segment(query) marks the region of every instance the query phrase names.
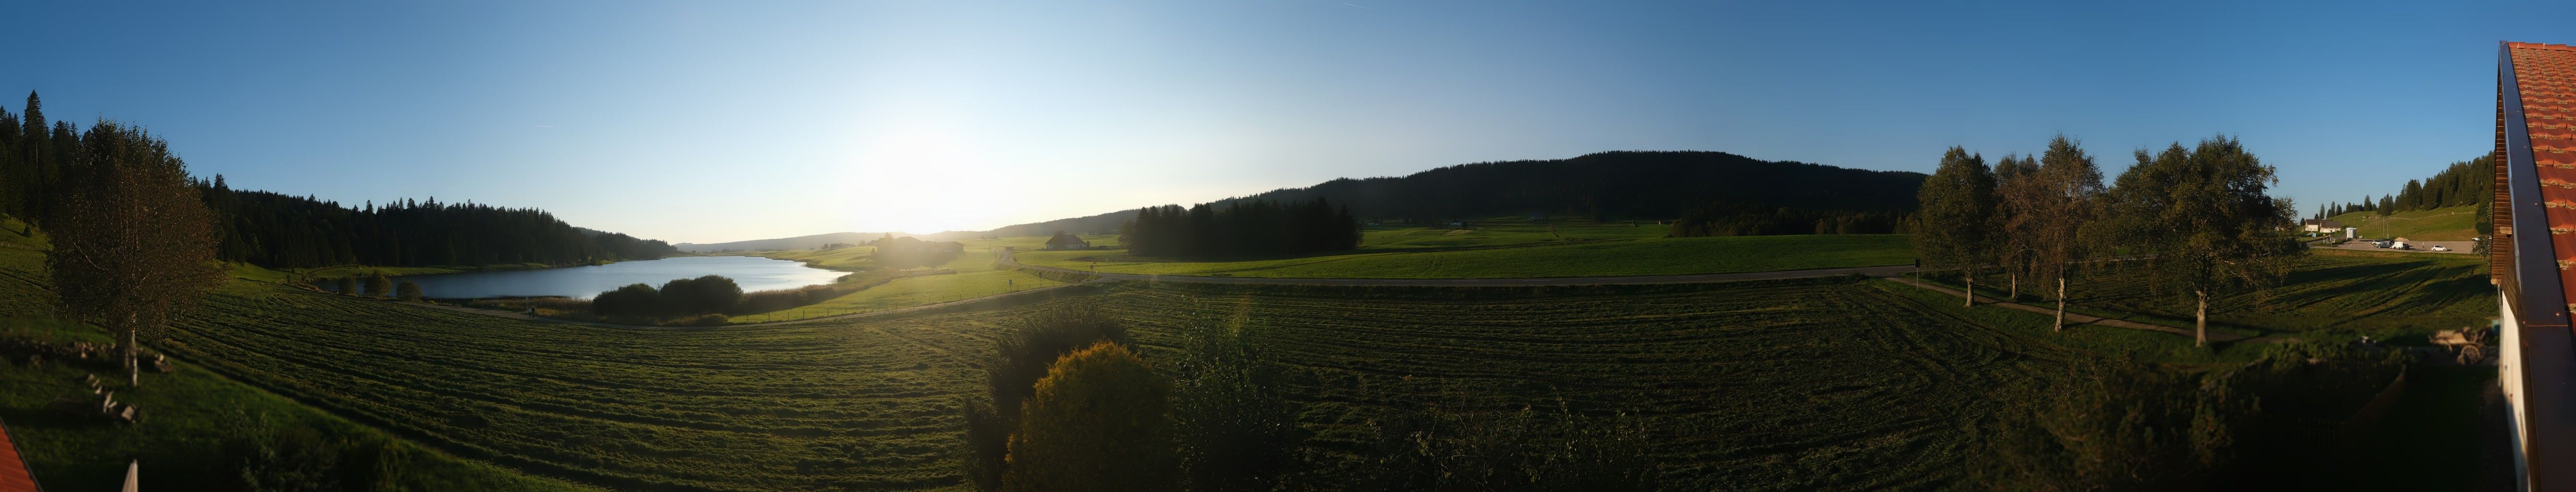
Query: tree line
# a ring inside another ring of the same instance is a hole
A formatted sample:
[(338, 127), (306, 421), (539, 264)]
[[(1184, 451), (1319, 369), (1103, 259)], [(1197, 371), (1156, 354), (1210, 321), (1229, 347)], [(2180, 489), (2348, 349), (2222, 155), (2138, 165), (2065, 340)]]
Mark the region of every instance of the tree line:
[(202, 187), (205, 200), (217, 211), (223, 239), (220, 250), (222, 259), (282, 268), (294, 268), (360, 264), (383, 266), (476, 266), (519, 263), (566, 264), (658, 258), (678, 253), (666, 242), (573, 227), (545, 211), (531, 208), (509, 208), (473, 203), (447, 203), (401, 199), (379, 204), (370, 201), (355, 209), (335, 202), (265, 191), (233, 191), (219, 175)]
[[(1667, 220), (1715, 203), (1745, 203), (1767, 210), (1781, 209), (1880, 213), (1912, 211), (1911, 193), (1922, 184), (1925, 174), (1905, 171), (1875, 171), (1787, 161), (1766, 161), (1716, 151), (1616, 151), (1590, 154), (1567, 159), (1505, 161), (1451, 165), (1398, 177), (1337, 179), (1302, 188), (1289, 188), (1211, 202), (1215, 208), (1249, 200), (1292, 204), (1322, 197), (1349, 208), (1353, 216), (1367, 221), (1433, 224), (1492, 217), (1540, 214), (1607, 220)], [(1009, 226), (992, 231), (1003, 236), (1043, 235), (1056, 229), (1090, 234), (1113, 232), (1136, 214), (1122, 211), (1099, 215)], [(1812, 233), (1815, 216), (1780, 229), (1791, 233)]]
[(1337, 208), (1322, 197), (1297, 202), (1239, 201), (1223, 205), (1201, 204), (1185, 210), (1176, 205), (1143, 208), (1121, 228), (1121, 241), (1133, 255), (1189, 258), (1224, 258), (1286, 256), (1350, 250), (1357, 248), (1361, 239), (1360, 225), (1347, 208)]
[(2263, 165), (2233, 137), (2212, 137), (2188, 148), (2177, 142), (2158, 152), (2135, 151), (2135, 163), (2106, 188), (2094, 159), (2075, 141), (2060, 134), (2037, 158), (2007, 155), (1990, 168), (1982, 156), (1957, 146), (1948, 149), (1917, 195), (1922, 205), (1921, 230), (1914, 236), (1920, 257), (1955, 272), (1971, 294), (1980, 271), (1999, 268), (2009, 279), (2008, 297), (2018, 298), (2022, 278), (2056, 280), (2057, 326), (2064, 327), (2065, 285), (2069, 273), (2125, 254), (2123, 262), (2139, 264), (2162, 292), (2186, 293), (2197, 304), (2195, 344), (2205, 345), (2209, 296), (2229, 290), (2276, 284), (2307, 250), (2285, 231), (2298, 213), (2290, 201), (2267, 193), (2277, 181), (2274, 168)]
[[(332, 201), (265, 191), (233, 190), (220, 175), (206, 180), (181, 176), (212, 214), (219, 259), (279, 268), (299, 268), (362, 264), (382, 266), (459, 266), (520, 263), (565, 264), (664, 257), (677, 251), (665, 242), (574, 228), (542, 210), (403, 199), (351, 208)], [(86, 134), (67, 121), (48, 121), (37, 93), (30, 92), (21, 115), (0, 109), (0, 211), (44, 228), (68, 207), (64, 200), (82, 163), (98, 159), (95, 146), (84, 142)], [(100, 142), (121, 140), (123, 136), (105, 136)]]
[[(2453, 163), (2430, 178), (2419, 180), (2408, 180), (2397, 194), (2380, 196), (2375, 202), (2367, 197), (2357, 202), (2321, 204), (2313, 218), (2321, 219), (2359, 212), (2374, 212), (2382, 216), (2407, 211), (2469, 205), (2485, 205), (2492, 202), (2494, 191), (2495, 167), (2492, 156), (2481, 156), (2472, 160)], [(2478, 229), (2481, 234), (2492, 232), (2488, 207), (2476, 207)]]

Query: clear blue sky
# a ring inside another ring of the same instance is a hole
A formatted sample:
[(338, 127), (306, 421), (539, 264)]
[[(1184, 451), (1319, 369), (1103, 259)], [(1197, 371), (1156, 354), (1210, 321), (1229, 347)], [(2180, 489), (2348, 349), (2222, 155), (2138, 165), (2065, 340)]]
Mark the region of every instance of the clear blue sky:
[(971, 230), (1162, 203), (1188, 203), (1345, 177), (1395, 175), (1464, 162), (1569, 157), (1608, 149), (1709, 150), (1861, 168), (1927, 171), (1950, 144), (1994, 155), (2035, 150), (2059, 131), (2080, 138), (2116, 172), (2133, 149), (2232, 133), (2281, 171), (2281, 190), (2303, 206), (2384, 193), (2490, 148), (2496, 41), (2576, 42), (2562, 9), (2534, 2), (2328, 2), (2270, 5), (2060, 2), (1933, 6), (1924, 3), (1747, 2), (1743, 5), (1232, 0), (1189, 2), (592, 3), (324, 2), (254, 6), (21, 1), (8, 7), (0, 91), (41, 90), (50, 117), (85, 122), (102, 117), (141, 123), (171, 141), (200, 175), (224, 174), (232, 185), (348, 201), (427, 197), (549, 209), (573, 224), (680, 242), (712, 242), (829, 232)]

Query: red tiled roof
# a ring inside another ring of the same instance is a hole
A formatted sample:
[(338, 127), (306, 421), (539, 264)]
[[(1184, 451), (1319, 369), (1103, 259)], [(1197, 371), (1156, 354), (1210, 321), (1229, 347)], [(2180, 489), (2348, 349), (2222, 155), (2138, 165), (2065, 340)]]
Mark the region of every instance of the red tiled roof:
[(40, 490), (14, 444), (8, 435), (5, 424), (0, 424), (0, 492), (36, 492)]
[[(2554, 256), (2561, 270), (2560, 281), (2566, 296), (2576, 295), (2576, 275), (2565, 274), (2576, 262), (2576, 46), (2533, 43), (2507, 43), (2532, 155), (2539, 183)], [(2576, 297), (2565, 300), (2570, 305), (2576, 305)]]

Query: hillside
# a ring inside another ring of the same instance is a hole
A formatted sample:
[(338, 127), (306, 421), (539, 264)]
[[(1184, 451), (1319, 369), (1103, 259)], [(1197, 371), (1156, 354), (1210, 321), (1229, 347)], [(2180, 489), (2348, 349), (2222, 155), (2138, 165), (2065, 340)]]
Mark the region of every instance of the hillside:
[(2421, 210), (2411, 210), (2380, 217), (2377, 212), (2353, 212), (2331, 217), (2347, 226), (2360, 228), (2359, 237), (2376, 239), (2401, 237), (2423, 241), (2447, 241), (2470, 240), (2479, 236), (2476, 227), (2479, 205), (2464, 205)]
[[(1670, 219), (1719, 202), (1767, 209), (1790, 208), (1824, 211), (1900, 213), (1913, 211), (1915, 192), (1927, 175), (1912, 172), (1863, 170), (1788, 161), (1764, 161), (1721, 152), (1693, 151), (1619, 151), (1596, 153), (1568, 159), (1508, 161), (1452, 165), (1399, 177), (1342, 178), (1306, 187), (1283, 189), (1211, 202), (1219, 206), (1237, 200), (1302, 201), (1322, 197), (1364, 219), (1425, 223), (1464, 218), (1519, 217), (1535, 214), (1603, 219)], [(1136, 213), (1131, 209), (1089, 216), (1003, 227), (990, 232), (998, 236), (1041, 235), (1057, 230), (1112, 234)]]

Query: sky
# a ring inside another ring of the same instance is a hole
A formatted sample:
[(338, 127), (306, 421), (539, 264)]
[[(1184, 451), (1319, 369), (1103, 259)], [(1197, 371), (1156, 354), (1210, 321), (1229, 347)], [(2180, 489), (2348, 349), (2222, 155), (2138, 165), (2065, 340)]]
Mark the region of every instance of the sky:
[(1990, 156), (2038, 151), (2056, 133), (2078, 138), (2115, 174), (2135, 150), (2231, 134), (2280, 172), (2279, 191), (2306, 209), (2383, 194), (2491, 149), (2497, 41), (2576, 42), (2576, 29), (2532, 2), (1998, 2), (1698, 2), (1684, 3), (1321, 1), (1074, 2), (1030, 2), (20, 2), (7, 7), (0, 91), (40, 91), (50, 119), (132, 121), (165, 138), (199, 176), (224, 175), (229, 184), (357, 204), (408, 197), (546, 209), (575, 225), (677, 242), (719, 242), (834, 232), (977, 230), (1161, 204), (1188, 204), (1347, 177), (1393, 176), (1459, 163), (1569, 157), (1609, 150), (1705, 150), (1857, 168), (1929, 172), (1953, 144)]

